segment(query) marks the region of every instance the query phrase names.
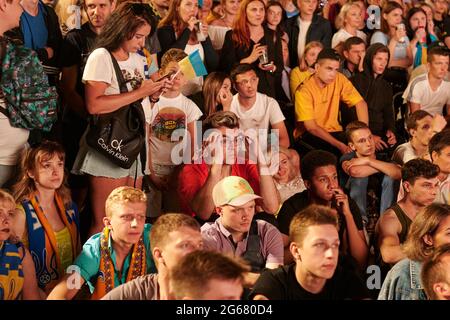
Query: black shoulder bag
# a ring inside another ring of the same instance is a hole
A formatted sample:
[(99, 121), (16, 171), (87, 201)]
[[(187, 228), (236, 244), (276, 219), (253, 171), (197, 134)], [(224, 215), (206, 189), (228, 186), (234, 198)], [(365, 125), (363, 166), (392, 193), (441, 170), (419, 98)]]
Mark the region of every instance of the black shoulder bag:
[[(141, 155), (142, 168), (145, 168), (145, 117), (143, 108), (141, 104), (141, 100), (138, 100), (113, 112), (105, 114), (91, 115), (89, 125), (89, 130), (86, 136), (87, 144), (93, 149), (100, 153), (113, 163), (122, 168), (129, 169), (136, 160), (139, 154)], [(117, 61), (111, 53), (110, 53), (118, 83), (120, 88), (120, 92), (124, 93), (128, 92), (125, 81)]]

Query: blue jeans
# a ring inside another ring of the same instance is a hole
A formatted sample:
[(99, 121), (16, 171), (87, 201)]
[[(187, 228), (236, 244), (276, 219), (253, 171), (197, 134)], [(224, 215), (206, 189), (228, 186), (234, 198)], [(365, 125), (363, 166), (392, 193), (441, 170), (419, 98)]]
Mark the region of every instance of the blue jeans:
[[(368, 221), (367, 210), (367, 189), (369, 177), (359, 178), (350, 177), (347, 183), (347, 185), (350, 191), (350, 196), (357, 204), (361, 214), (363, 220), (366, 222)], [(394, 186), (395, 180), (388, 176), (384, 174), (382, 182), (382, 187), (380, 203), (380, 215), (385, 211), (395, 202), (394, 191)]]

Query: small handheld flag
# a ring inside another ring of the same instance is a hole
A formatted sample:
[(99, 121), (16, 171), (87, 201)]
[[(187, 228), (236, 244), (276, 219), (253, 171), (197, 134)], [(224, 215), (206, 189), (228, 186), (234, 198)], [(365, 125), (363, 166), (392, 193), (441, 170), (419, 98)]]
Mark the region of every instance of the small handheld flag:
[(196, 77), (207, 75), (208, 73), (204, 64), (202, 60), (198, 48), (197, 50), (193, 52), (189, 55), (180, 61), (179, 60), (178, 64), (186, 79), (187, 80), (193, 79)]

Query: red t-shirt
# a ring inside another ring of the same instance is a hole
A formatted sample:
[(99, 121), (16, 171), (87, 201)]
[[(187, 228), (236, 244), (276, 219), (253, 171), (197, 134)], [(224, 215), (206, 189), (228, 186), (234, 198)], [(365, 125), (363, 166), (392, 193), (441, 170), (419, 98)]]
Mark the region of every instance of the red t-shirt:
[[(185, 164), (179, 175), (178, 188), (178, 193), (182, 212), (193, 216), (197, 215), (192, 211), (190, 203), (195, 196), (206, 182), (209, 172), (208, 165), (204, 163), (199, 164)], [(231, 175), (241, 177), (247, 180), (257, 196), (260, 195), (260, 190), (259, 183), (260, 179), (257, 166), (256, 164), (232, 164)]]

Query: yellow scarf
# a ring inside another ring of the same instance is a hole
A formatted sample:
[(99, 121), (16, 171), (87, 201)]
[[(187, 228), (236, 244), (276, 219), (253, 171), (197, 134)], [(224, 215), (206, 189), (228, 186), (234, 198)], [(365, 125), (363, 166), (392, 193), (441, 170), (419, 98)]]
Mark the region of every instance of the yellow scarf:
[[(95, 300), (99, 300), (115, 287), (115, 283), (114, 278), (115, 274), (113, 261), (112, 261), (108, 244), (110, 231), (108, 227), (104, 227), (100, 240), (100, 248), (101, 254), (99, 271), (99, 275), (97, 279), (94, 292), (92, 295), (91, 299)], [(146, 252), (142, 235), (139, 240), (138, 243), (133, 246), (130, 265), (127, 276), (126, 283), (138, 277), (146, 274)]]

